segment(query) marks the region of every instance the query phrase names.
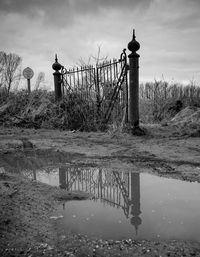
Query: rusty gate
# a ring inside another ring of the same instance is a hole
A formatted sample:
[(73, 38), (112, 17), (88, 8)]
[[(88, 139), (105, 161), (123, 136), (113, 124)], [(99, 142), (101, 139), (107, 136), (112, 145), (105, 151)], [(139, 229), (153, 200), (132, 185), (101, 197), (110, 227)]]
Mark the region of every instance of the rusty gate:
[(94, 109), (94, 113), (97, 119), (104, 123), (107, 123), (111, 120), (120, 120), (124, 116), (127, 121), (128, 119), (128, 95), (127, 72), (127, 62), (126, 49), (124, 49), (120, 56), (120, 58), (102, 62), (95, 65), (89, 65), (71, 68), (72, 69), (67, 69), (63, 65), (61, 69), (62, 79), (62, 95), (66, 94), (70, 92), (75, 92), (82, 99), (90, 102), (90, 107)]

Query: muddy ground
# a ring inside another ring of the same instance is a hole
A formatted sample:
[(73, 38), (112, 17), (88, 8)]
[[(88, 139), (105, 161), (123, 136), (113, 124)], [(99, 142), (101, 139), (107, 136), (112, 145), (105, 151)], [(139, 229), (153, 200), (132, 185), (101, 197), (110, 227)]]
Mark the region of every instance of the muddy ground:
[(200, 138), (180, 135), (174, 127), (153, 125), (146, 127), (147, 136), (138, 137), (116, 131), (111, 131), (106, 133), (96, 132), (89, 133), (72, 131), (40, 130), (14, 128), (10, 129), (1, 127), (0, 132), (0, 225), (0, 256), (83, 256), (200, 256), (200, 242), (168, 241), (136, 241), (127, 239), (122, 241), (110, 241), (90, 239), (82, 235), (76, 235), (64, 232), (56, 226), (55, 221), (51, 217), (54, 209), (60, 200), (77, 199), (84, 199), (91, 196), (80, 193), (67, 193), (60, 189), (21, 177), (17, 168), (17, 159), (28, 151), (38, 153), (44, 150), (51, 151), (51, 159), (58, 153), (62, 153), (65, 160), (69, 165), (105, 167), (109, 169), (154, 173), (159, 175), (183, 180), (200, 182)]

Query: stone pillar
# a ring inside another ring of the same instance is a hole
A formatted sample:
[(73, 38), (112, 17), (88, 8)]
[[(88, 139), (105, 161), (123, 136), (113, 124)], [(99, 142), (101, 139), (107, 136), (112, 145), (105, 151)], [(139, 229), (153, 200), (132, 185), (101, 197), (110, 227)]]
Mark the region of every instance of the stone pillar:
[(141, 134), (142, 130), (139, 127), (139, 59), (140, 55), (135, 52), (140, 49), (140, 45), (135, 39), (135, 30), (133, 30), (133, 36), (132, 40), (128, 43), (128, 49), (132, 52), (128, 55), (129, 59), (129, 109), (129, 113), (128, 113), (130, 125), (131, 125), (133, 135), (134, 134)]
[(62, 75), (59, 70), (63, 67), (62, 66), (59, 62), (58, 64), (57, 54), (55, 57), (55, 62), (52, 66), (52, 68), (56, 71), (53, 73), (54, 77), (54, 84), (55, 96), (55, 100), (58, 101), (62, 98), (61, 81), (62, 83), (61, 76)]

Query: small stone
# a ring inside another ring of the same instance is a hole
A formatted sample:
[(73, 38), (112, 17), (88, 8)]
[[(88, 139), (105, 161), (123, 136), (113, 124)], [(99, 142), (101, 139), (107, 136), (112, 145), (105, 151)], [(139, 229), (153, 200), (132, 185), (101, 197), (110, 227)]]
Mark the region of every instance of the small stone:
[(39, 248), (47, 248), (48, 244), (46, 243), (41, 243), (39, 246)]
[(64, 217), (61, 215), (59, 216), (51, 216), (50, 219), (55, 219), (53, 220), (59, 219)]
[(48, 245), (47, 250), (53, 250), (54, 248)]

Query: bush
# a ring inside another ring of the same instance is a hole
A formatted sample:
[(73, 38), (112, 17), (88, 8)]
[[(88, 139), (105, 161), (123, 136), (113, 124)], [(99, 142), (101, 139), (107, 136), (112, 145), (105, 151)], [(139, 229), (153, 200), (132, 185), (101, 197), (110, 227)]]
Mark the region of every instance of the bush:
[(184, 86), (180, 84), (170, 84), (164, 81), (155, 81), (153, 84), (153, 82), (140, 85), (140, 116), (141, 120), (145, 123), (149, 123), (160, 122), (164, 120), (169, 120), (178, 112), (183, 108), (187, 106), (193, 106), (200, 107), (200, 87), (196, 86), (192, 84), (190, 85)]
[(1, 120), (0, 121), (2, 125), (15, 125), (23, 127), (48, 128), (54, 128), (74, 130), (84, 130), (88, 131), (97, 129), (97, 124), (95, 116), (95, 106), (91, 101), (87, 100), (81, 98), (79, 94), (75, 93), (69, 93), (63, 97), (61, 101), (55, 103), (54, 97), (54, 93), (41, 90), (36, 90), (27, 95), (27, 91), (20, 91), (14, 94), (10, 94), (6, 101), (2, 101), (0, 109)]

